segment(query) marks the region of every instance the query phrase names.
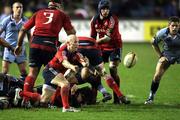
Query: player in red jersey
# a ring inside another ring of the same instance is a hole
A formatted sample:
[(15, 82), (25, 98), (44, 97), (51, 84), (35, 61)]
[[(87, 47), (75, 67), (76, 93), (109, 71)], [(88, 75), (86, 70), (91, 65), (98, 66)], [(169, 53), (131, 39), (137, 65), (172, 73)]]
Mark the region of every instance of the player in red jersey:
[(67, 42), (62, 46), (59, 48), (55, 56), (48, 64), (43, 71), (43, 77), (45, 80), (45, 82), (43, 86), (41, 100), (41, 104), (46, 104), (50, 101), (51, 97), (56, 90), (56, 88), (57, 86), (61, 88), (59, 92), (60, 92), (62, 100), (63, 108), (63, 112), (77, 112), (79, 111), (69, 106), (69, 101), (68, 101), (70, 85), (72, 79), (76, 79), (75, 76), (75, 75), (78, 71), (79, 68), (78, 65), (80, 62), (84, 67), (89, 65), (88, 60), (84, 58), (81, 54), (77, 52), (78, 46), (78, 39), (75, 35), (71, 35), (69, 36), (68, 37)]
[(59, 0), (50, 0), (49, 5), (48, 3), (48, 8), (40, 10), (33, 15), (30, 19), (21, 29), (19, 33), (18, 39), (18, 43), (14, 51), (15, 55), (19, 55), (21, 52), (22, 48), (22, 44), (25, 33), (33, 27), (35, 26), (35, 27), (30, 45), (29, 62), (29, 73), (25, 80), (24, 89), (24, 91), (32, 91), (35, 81), (39, 73), (40, 69), (42, 65), (46, 65), (54, 56), (57, 50), (58, 35), (62, 27), (63, 28), (64, 28), (67, 34), (68, 35), (77, 33), (76, 32), (71, 23), (69, 16), (66, 15), (61, 9), (61, 1)]
[[(111, 76), (112, 76), (117, 84), (120, 85), (120, 79), (118, 75), (117, 69), (119, 64), (121, 61), (122, 43), (121, 36), (119, 32), (118, 25), (119, 25), (118, 20), (118, 18), (114, 15), (112, 15), (110, 11), (111, 5), (110, 1), (108, 0), (101, 0), (98, 5), (98, 14), (92, 18), (91, 23), (91, 37), (98, 39), (96, 41), (99, 45), (101, 47), (103, 60), (105, 62), (109, 62), (109, 68)], [(117, 97), (114, 92), (114, 103), (118, 103), (119, 102), (118, 97)]]
[[(126, 99), (126, 98), (121, 91), (118, 86), (114, 81), (114, 80), (111, 75), (108, 74), (105, 69), (103, 60), (100, 48), (99, 48), (97, 43), (96, 42), (94, 38), (86, 37), (79, 37), (79, 46), (78, 50), (82, 55), (87, 57), (89, 59), (90, 67), (89, 66), (90, 71), (93, 71), (90, 73), (94, 73), (96, 71), (98, 75), (102, 77), (106, 82), (107, 85), (114, 91), (118, 98), (118, 101), (125, 104), (129, 104), (130, 102), (130, 101)], [(99, 84), (98, 89), (102, 93), (104, 97), (103, 100), (106, 101), (112, 98), (108, 95), (106, 91), (101, 84)]]

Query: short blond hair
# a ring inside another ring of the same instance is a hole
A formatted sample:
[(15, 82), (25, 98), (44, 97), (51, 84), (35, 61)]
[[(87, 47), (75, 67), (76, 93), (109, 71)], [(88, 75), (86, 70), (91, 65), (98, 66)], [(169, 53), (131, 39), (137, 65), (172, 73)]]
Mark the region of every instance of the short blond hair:
[(68, 35), (66, 42), (72, 43), (73, 42), (78, 41), (78, 37), (76, 35), (72, 34), (70, 35)]

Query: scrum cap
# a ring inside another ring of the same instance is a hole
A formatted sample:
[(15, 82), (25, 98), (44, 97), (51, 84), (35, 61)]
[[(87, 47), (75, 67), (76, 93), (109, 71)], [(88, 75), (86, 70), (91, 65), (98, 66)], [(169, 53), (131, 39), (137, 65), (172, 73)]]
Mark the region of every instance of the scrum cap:
[(99, 11), (103, 8), (109, 8), (110, 10), (111, 6), (111, 2), (108, 0), (101, 0), (98, 5), (98, 9)]

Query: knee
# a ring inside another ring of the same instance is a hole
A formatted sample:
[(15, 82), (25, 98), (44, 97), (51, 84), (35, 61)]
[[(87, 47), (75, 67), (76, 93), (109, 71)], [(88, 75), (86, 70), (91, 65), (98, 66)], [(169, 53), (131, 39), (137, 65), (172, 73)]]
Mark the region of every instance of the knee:
[(153, 81), (154, 80), (156, 82), (160, 82), (162, 75), (163, 74), (155, 74), (154, 77)]

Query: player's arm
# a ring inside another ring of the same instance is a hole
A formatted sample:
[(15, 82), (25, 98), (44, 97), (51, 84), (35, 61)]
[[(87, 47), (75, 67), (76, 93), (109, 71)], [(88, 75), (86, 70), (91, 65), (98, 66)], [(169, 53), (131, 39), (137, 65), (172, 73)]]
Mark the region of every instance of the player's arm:
[(24, 27), (24, 25), (20, 30), (18, 36), (18, 40), (17, 45), (14, 52), (15, 55), (20, 55), (22, 51), (22, 48), (23, 40), (25, 36), (27, 31)]
[(26, 34), (35, 24), (36, 12), (22, 27), (19, 32), (18, 36), (18, 40), (17, 45), (14, 52), (15, 55), (20, 55), (20, 54), (22, 51), (22, 46), (24, 38)]
[(24, 27), (24, 25), (20, 30), (18, 36), (18, 41), (17, 46), (22, 46), (24, 37), (25, 37), (27, 31)]
[(97, 35), (97, 33), (95, 28), (94, 19), (95, 19), (94, 16), (91, 20), (90, 25), (90, 36), (95, 39), (96, 39)]
[(14, 48), (7, 42), (2, 38), (0, 38), (0, 45), (1, 45), (8, 48), (9, 50), (14, 51)]
[(72, 24), (69, 16), (65, 14), (64, 15), (63, 20), (64, 18), (64, 22), (63, 26), (65, 31), (67, 35), (76, 34), (76, 30), (74, 28)]
[(89, 65), (89, 60), (86, 56), (84, 57), (81, 53), (77, 53), (77, 58), (79, 62), (79, 64), (80, 62), (83, 67), (88, 67)]
[(111, 40), (110, 36), (106, 35), (103, 35), (105, 36), (101, 38), (96, 40), (97, 43), (102, 44), (100, 43), (105, 43)]
[(151, 43), (152, 43), (152, 46), (154, 50), (155, 50), (159, 57), (163, 56), (162, 55), (162, 53), (158, 44), (158, 41), (156, 37), (154, 37)]
[(78, 72), (79, 68), (77, 65), (74, 65), (70, 63), (67, 59), (64, 59), (62, 62), (62, 64), (65, 68), (70, 69), (72, 69), (76, 74)]
[(70, 29), (72, 30), (65, 30), (65, 31), (67, 35), (76, 34), (76, 32), (74, 28)]

